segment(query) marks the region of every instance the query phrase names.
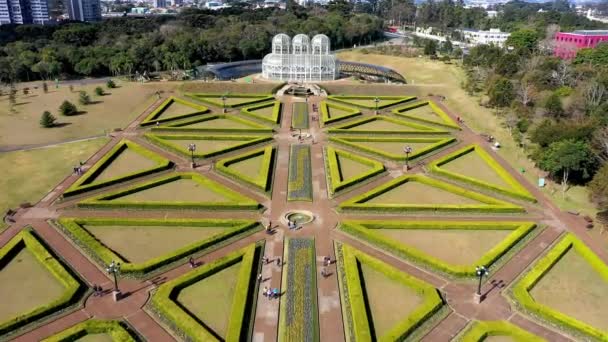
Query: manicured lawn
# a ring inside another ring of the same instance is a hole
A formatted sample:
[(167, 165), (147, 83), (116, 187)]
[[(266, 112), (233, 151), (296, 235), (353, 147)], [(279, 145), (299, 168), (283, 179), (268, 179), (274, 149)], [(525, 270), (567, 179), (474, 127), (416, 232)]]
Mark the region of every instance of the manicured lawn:
[(252, 127), (243, 123), (236, 121), (228, 119), (222, 118), (215, 118), (213, 119), (199, 122), (187, 125), (181, 127), (196, 128), (205, 128), (226, 129), (247, 129)]
[(372, 167), (343, 156), (337, 155), (340, 171), (341, 181), (347, 180), (356, 176), (371, 169)]
[(406, 111), (401, 112), (401, 113), (411, 115), (422, 119), (431, 120), (435, 122), (442, 123), (444, 123), (443, 119), (436, 114), (430, 107), (429, 105), (424, 105), (426, 106), (416, 107), (418, 108), (409, 109)]
[(345, 115), (351, 114), (352, 112), (350, 111), (337, 108), (329, 107), (328, 105), (328, 110), (329, 118), (339, 117)]
[(421, 143), (401, 142), (379, 141), (361, 141), (356, 143), (358, 144), (375, 149), (387, 152), (393, 154), (403, 154), (405, 157), (404, 148), (406, 145), (412, 148), (414, 152), (421, 149), (425, 148), (430, 145), (436, 142), (426, 143), (428, 142)]
[(104, 169), (98, 176), (88, 182), (89, 183), (104, 181), (129, 174), (155, 167), (158, 163), (127, 148), (119, 154), (119, 156), (114, 159), (109, 166)]
[(84, 228), (92, 234), (107, 247), (111, 249), (125, 258), (131, 263), (141, 263), (153, 258), (161, 256), (198, 241), (203, 240), (221, 232), (225, 231), (225, 228), (215, 227), (164, 226), (112, 226), (84, 225)]
[(113, 342), (114, 340), (110, 335), (106, 334), (88, 334), (78, 339), (79, 342)]
[(190, 179), (177, 179), (177, 180), (154, 187), (133, 193), (119, 198), (118, 200), (123, 201), (160, 202), (224, 202), (229, 201), (226, 197)]
[(377, 204), (479, 204), (480, 202), (440, 189), (424, 184), (417, 182), (406, 182), (390, 190), (368, 200), (366, 203)]
[(365, 297), (366, 305), (370, 314), (370, 326), (372, 326), (373, 335), (377, 338), (381, 337), (402, 320), (419, 305), (423, 302), (421, 297), (416, 294), (416, 292), (403, 284), (388, 278), (387, 276), (362, 262), (360, 266), (361, 279), (365, 286)]
[(198, 141), (193, 139), (185, 140), (175, 140), (171, 139), (166, 141), (182, 147), (186, 153), (190, 144), (195, 143), (196, 147), (195, 156), (198, 154), (206, 154), (217, 151), (229, 148), (233, 146), (238, 145), (244, 142), (243, 140), (213, 140), (213, 139)]
[(258, 175), (264, 158), (264, 154), (260, 154), (260, 155), (246, 159), (236, 163), (230, 164), (228, 168), (240, 173), (253, 176)]
[(220, 94), (261, 94), (266, 95), (270, 94), (271, 90), (279, 84), (279, 82), (265, 81), (257, 81), (254, 83), (248, 83), (243, 80), (245, 79), (239, 79), (235, 82), (229, 81), (207, 82), (202, 82), (198, 81), (181, 83), (180, 90), (184, 92), (204, 93), (211, 94), (215, 93)]
[[(0, 97), (0, 146), (7, 146), (56, 143), (68, 140), (101, 135), (106, 131), (116, 128), (123, 128), (157, 100), (156, 90), (169, 91), (175, 89), (175, 85), (166, 83), (144, 84), (117, 82), (120, 87), (115, 89), (106, 90), (110, 95), (99, 97), (94, 95), (93, 90), (96, 86), (105, 85), (99, 84), (80, 86), (75, 84), (74, 92), (70, 93), (68, 86), (62, 84), (58, 90), (49, 82), (49, 93), (44, 94), (41, 88), (32, 91), (31, 95), (25, 96), (20, 93), (17, 96), (16, 114), (9, 113), (8, 96)], [(58, 114), (58, 109), (63, 100), (68, 100), (75, 104), (84, 114), (66, 117)], [(52, 128), (40, 128), (39, 121), (41, 115), (44, 110), (50, 111), (63, 126)], [(91, 96), (93, 101), (101, 101), (87, 106), (79, 105), (78, 100), (80, 90), (86, 90)], [(33, 83), (40, 86), (41, 82)]]
[(485, 182), (507, 188), (511, 188), (511, 186), (504, 181), (474, 150), (440, 166), (443, 169), (463, 175), (481, 180)]
[(232, 304), (239, 271), (241, 266), (241, 262), (232, 265), (181, 290), (178, 295), (177, 301), (187, 309), (192, 314), (218, 335), (223, 338), (225, 337), (232, 308)]
[(51, 189), (72, 172), (72, 167), (78, 165), (79, 161), (84, 161), (104, 145), (108, 140), (104, 138), (66, 144), (34, 150), (0, 153), (0, 165), (3, 165), (3, 175), (0, 179), (0, 189), (2, 189), (2, 196), (0, 196), (0, 209), (3, 213), (9, 208), (14, 208), (24, 202), (37, 202)]
[(65, 290), (64, 286), (36, 259), (32, 253), (25, 248), (23, 248), (5, 265), (0, 270), (0, 300), (2, 303), (0, 306), (0, 322), (4, 322), (14, 316), (28, 311), (57, 299), (62, 295)]
[(538, 302), (604, 331), (608, 331), (608, 321), (606, 317), (608, 313), (608, 280), (601, 277), (585, 259), (573, 249), (570, 249), (538, 282), (530, 291), (531, 296)]
[(192, 107), (174, 101), (165, 108), (157, 119), (165, 119), (183, 115), (193, 113), (199, 111)]
[(472, 264), (479, 259), (492, 248), (513, 232), (510, 230), (461, 230), (451, 229), (447, 230), (431, 229), (376, 229), (374, 231), (400, 242), (406, 245), (411, 246), (429, 255), (442, 260), (451, 264), (466, 265)]
[(400, 131), (410, 129), (409, 127), (401, 125), (391, 122), (383, 120), (376, 120), (368, 122), (349, 128), (352, 130), (372, 130), (387, 131), (391, 130)]
[(292, 121), (292, 127), (295, 129), (309, 129), (308, 116), (308, 104), (304, 102), (298, 102), (293, 104)]
[(271, 103), (269, 106), (260, 108), (255, 110), (253, 110), (250, 112), (257, 114), (270, 117), (273, 115), (274, 103)]

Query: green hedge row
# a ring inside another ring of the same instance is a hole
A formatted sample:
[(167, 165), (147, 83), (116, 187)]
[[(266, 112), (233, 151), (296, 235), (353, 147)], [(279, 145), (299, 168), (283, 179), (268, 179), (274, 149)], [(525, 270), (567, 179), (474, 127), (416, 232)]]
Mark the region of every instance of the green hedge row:
[(223, 106), (222, 96), (226, 96), (227, 99), (234, 98), (246, 98), (252, 100), (244, 100), (244, 101), (232, 104), (226, 104), (225, 107), (228, 108), (234, 108), (242, 106), (247, 105), (273, 100), (275, 98), (271, 95), (240, 94), (234, 94), (200, 93), (186, 93), (185, 96), (189, 97), (198, 101), (222, 108)]
[[(499, 222), (487, 221), (475, 222), (453, 221), (362, 221), (348, 220), (343, 222), (340, 229), (344, 231), (403, 257), (453, 276), (462, 277), (474, 277), (476, 273), (475, 267), (479, 265), (490, 267), (511, 249), (515, 245), (525, 237), (537, 226), (532, 222)], [(513, 232), (489, 250), (472, 265), (457, 265), (434, 257), (422, 251), (379, 233), (375, 232), (376, 229), (403, 229), (416, 230), (414, 229), (443, 231), (456, 230), (509, 230)]]
[[(382, 185), (368, 192), (362, 194), (340, 204), (338, 209), (357, 211), (377, 211), (398, 212), (421, 211), (469, 212), (498, 212), (502, 213), (521, 212), (526, 212), (522, 207), (453, 185), (421, 175), (408, 175), (406, 174)], [(423, 184), (450, 192), (457, 195), (481, 202), (482, 204), (392, 204), (379, 204), (366, 203), (371, 199), (391, 190), (410, 181), (418, 182)]]
[[(177, 173), (171, 175), (158, 178), (144, 183), (140, 183), (127, 188), (106, 194), (101, 195), (78, 203), (77, 206), (81, 208), (104, 209), (118, 209), (122, 208), (129, 209), (194, 209), (217, 210), (256, 210), (260, 207), (259, 203), (224, 186), (196, 173)], [(163, 185), (181, 179), (190, 179), (214, 192), (218, 193), (230, 200), (226, 202), (183, 202), (179, 201), (171, 202), (121, 201), (116, 199), (141, 191)]]
[[(191, 140), (195, 142), (200, 140), (205, 141), (216, 140), (233, 141), (237, 142), (242, 141), (240, 144), (227, 147), (226, 148), (208, 152), (194, 151), (194, 158), (209, 158), (213, 157), (247, 147), (270, 141), (273, 139), (272, 136), (256, 136), (234, 135), (187, 135), (181, 134), (165, 135), (150, 133), (145, 133), (144, 136), (147, 140), (154, 144), (189, 159), (191, 156), (191, 152), (184, 146), (170, 142), (173, 140)], [(204, 147), (204, 141), (200, 144)]]
[[(242, 234), (252, 233), (261, 227), (256, 221), (211, 219), (173, 219), (169, 220), (159, 219), (108, 219), (86, 218), (60, 218), (58, 222), (63, 231), (94, 260), (102, 265), (107, 265), (114, 260), (120, 260), (122, 264), (121, 272), (133, 276), (141, 276), (179, 260), (189, 255), (208, 248)], [(119, 225), (140, 227), (155, 226), (181, 226), (204, 227), (226, 227), (225, 232), (213, 235), (203, 240), (194, 241), (190, 244), (169, 253), (138, 263), (131, 263), (124, 259), (110, 248), (106, 246), (87, 230), (82, 225), (97, 226), (115, 226)]]
[(426, 142), (433, 143), (421, 149), (417, 149), (408, 155), (410, 161), (437, 150), (457, 141), (454, 137), (444, 138), (414, 138), (392, 137), (344, 137), (330, 136), (329, 140), (349, 147), (358, 150), (381, 157), (396, 161), (405, 161), (406, 159), (405, 153), (394, 154), (378, 149), (359, 144), (356, 142), (402, 142), (404, 146), (408, 143), (424, 143)]
[[(27, 249), (35, 258), (64, 288), (64, 290), (61, 296), (45, 304), (9, 318), (0, 323), (0, 336), (52, 313), (67, 307), (72, 304), (78, 299), (82, 284), (76, 279), (71, 274), (49, 251), (37, 238), (29, 229), (24, 229), (15, 236), (5, 245), (0, 250), (0, 269), (10, 262), (14, 255), (23, 249)], [(11, 295), (7, 293), (3, 295)]]
[[(270, 187), (272, 183), (275, 155), (276, 150), (274, 146), (267, 146), (233, 157), (220, 160), (215, 164), (216, 169), (223, 174), (238, 181), (241, 181), (251, 185), (265, 192), (270, 191)], [(256, 157), (262, 155), (263, 157), (259, 171), (257, 175), (251, 174), (251, 175), (238, 172), (230, 168), (230, 165), (243, 161), (247, 159)]]
[[(443, 301), (434, 287), (420, 280), (398, 270), (347, 245), (342, 245), (342, 250), (350, 307), (354, 329), (354, 340), (361, 341), (369, 341), (373, 340), (384, 341), (400, 341), (405, 339), (417, 328), (441, 309), (443, 305)], [(366, 302), (366, 296), (363, 289), (363, 280), (360, 276), (359, 263), (363, 263), (382, 273), (389, 278), (400, 283), (416, 292), (422, 299), (422, 303), (413, 310), (402, 320), (382, 336), (373, 336), (370, 327), (371, 316), (369, 318)]]
[[(437, 104), (432, 101), (423, 101), (414, 103), (405, 106), (394, 109), (392, 113), (399, 116), (426, 123), (429, 123), (457, 129), (461, 129), (459, 125), (452, 120), (448, 114), (443, 111)], [(434, 120), (423, 118), (422, 117), (405, 113), (409, 110), (425, 106), (428, 105), (435, 114), (441, 118), (444, 122), (438, 122)]]
[[(383, 134), (425, 134), (430, 135), (450, 133), (444, 130), (441, 130), (415, 123), (400, 120), (384, 116), (374, 116), (372, 117), (368, 117), (353, 121), (337, 127), (328, 129), (328, 133), (333, 133), (337, 134), (341, 133), (354, 134), (374, 135)], [(388, 130), (360, 129), (352, 129), (352, 128), (374, 121), (378, 121), (380, 120), (385, 121), (406, 127), (411, 129), (397, 130), (392, 129)]]
[(372, 110), (376, 108), (375, 104), (371, 105), (367, 105), (359, 103), (351, 102), (348, 100), (368, 100), (373, 101), (377, 98), (382, 101), (383, 100), (394, 100), (387, 103), (381, 104), (379, 103), (377, 107), (378, 109), (382, 109), (402, 103), (414, 100), (417, 96), (375, 96), (337, 95), (332, 95), (328, 96), (329, 100), (351, 105)]
[[(360, 111), (346, 106), (342, 106), (337, 104), (330, 103), (326, 101), (321, 101), (320, 105), (321, 109), (321, 123), (324, 125), (330, 124), (339, 121), (357, 116), (362, 114)], [(331, 108), (339, 110), (347, 111), (348, 113), (334, 117), (330, 117), (330, 110)]]
[[(536, 198), (506, 170), (479, 145), (470, 145), (434, 161), (429, 164), (429, 168), (431, 172), (459, 181), (500, 193), (513, 197), (529, 201), (536, 202)], [(491, 168), (498, 174), (500, 178), (511, 187), (507, 188), (485, 182), (476, 178), (470, 177), (443, 169), (442, 166), (469, 153), (476, 153)]]
[[(186, 120), (183, 120), (158, 127), (152, 127), (150, 131), (157, 132), (169, 132), (192, 133), (202, 133), (200, 132), (216, 133), (272, 133), (273, 129), (263, 125), (232, 115), (218, 114), (220, 115), (206, 115), (202, 117), (194, 118)], [(215, 120), (218, 119), (223, 119), (232, 121), (252, 128), (207, 128), (187, 127), (190, 125), (211, 120)]]
[(66, 342), (77, 341), (89, 335), (102, 334), (109, 335), (112, 341), (129, 342), (135, 342), (138, 340), (132, 336), (127, 328), (124, 327), (122, 321), (107, 321), (94, 319), (90, 319), (45, 339), (41, 342)]
[[(136, 178), (141, 177), (172, 168), (173, 162), (131, 141), (123, 140), (115, 146), (103, 157), (96, 163), (81, 177), (66, 190), (62, 195), (64, 198), (105, 187), (128, 181)], [(118, 156), (127, 149), (129, 149), (147, 158), (156, 162), (157, 166), (147, 169), (124, 175), (103, 181), (95, 182), (96, 178), (109, 167)]]
[[(330, 191), (332, 194), (351, 186), (364, 181), (385, 171), (384, 165), (382, 163), (354, 154), (328, 146), (325, 151), (326, 161), (326, 167), (329, 171), (326, 174), (328, 181)], [(338, 157), (349, 159), (367, 166), (371, 168), (360, 173), (355, 177), (348, 179), (343, 179), (343, 171), (339, 161)]]
[(243, 339), (244, 326), (248, 326), (248, 322), (245, 322), (247, 297), (257, 294), (252, 292), (250, 281), (253, 272), (257, 270), (255, 258), (256, 244), (249, 246), (231, 253), (217, 260), (199, 267), (192, 271), (161, 285), (151, 299), (151, 305), (154, 311), (170, 323), (172, 327), (176, 328), (178, 334), (190, 341), (213, 341), (217, 340), (213, 332), (209, 331), (177, 303), (177, 297), (180, 291), (187, 287), (228, 267), (240, 262), (241, 264), (237, 281), (226, 335), (224, 341), (239, 341)]
[[(252, 106), (249, 106), (241, 109), (241, 114), (265, 121), (275, 124), (279, 124), (281, 116), (282, 104), (280, 101), (274, 101), (272, 102), (263, 103)], [(257, 110), (263, 109), (273, 107), (272, 116), (268, 117), (267, 115), (256, 113)]]
[(608, 332), (592, 326), (540, 303), (536, 302), (529, 292), (552, 267), (571, 249), (575, 249), (578, 254), (582, 256), (605, 281), (608, 282), (608, 266), (581, 241), (572, 234), (570, 232), (561, 240), (543, 257), (533, 265), (529, 272), (524, 275), (513, 287), (513, 296), (523, 308), (547, 321), (590, 336), (601, 341), (608, 341)]
[(514, 342), (546, 342), (546, 340), (523, 329), (507, 321), (475, 321), (467, 331), (463, 334), (459, 340), (461, 342), (482, 342), (493, 336), (507, 337), (511, 338)]
[[(171, 96), (168, 98), (152, 112), (140, 123), (140, 126), (144, 126), (155, 125), (158, 123), (165, 123), (171, 121), (182, 119), (206, 113), (210, 110), (208, 108), (182, 99)], [(163, 119), (158, 119), (164, 112), (167, 108), (174, 103), (178, 103), (192, 108), (194, 112), (181, 115), (171, 117)]]

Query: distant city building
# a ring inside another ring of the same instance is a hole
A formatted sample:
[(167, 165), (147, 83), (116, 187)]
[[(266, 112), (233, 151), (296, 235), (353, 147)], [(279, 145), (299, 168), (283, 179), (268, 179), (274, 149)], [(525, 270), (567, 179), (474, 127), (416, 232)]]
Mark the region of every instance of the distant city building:
[(0, 0), (0, 25), (5, 24), (45, 24), (49, 21), (48, 2), (47, 0)]
[(230, 7), (230, 6), (224, 4), (218, 1), (210, 1), (206, 2), (204, 7), (207, 9), (213, 10), (217, 10)]
[(146, 7), (133, 7), (132, 9), (131, 7), (130, 13), (135, 14), (139, 14), (139, 15), (143, 14), (147, 14), (149, 11), (150, 10)]
[(73, 20), (89, 22), (94, 21), (101, 21), (101, 8), (99, 0), (69, 0), (67, 5), (68, 9), (69, 18)]
[(608, 30), (579, 30), (572, 32), (557, 32), (554, 39), (555, 44), (554, 51), (554, 56), (564, 59), (571, 59), (575, 57), (578, 50), (585, 48), (594, 48), (601, 42), (608, 41)]
[(152, 7), (157, 8), (166, 8), (167, 6), (167, 1), (165, 0), (152, 0)]
[(491, 29), (488, 31), (483, 31), (464, 29), (466, 30), (462, 30), (465, 40), (472, 45), (492, 44), (503, 48), (505, 42), (511, 34), (507, 32), (503, 32), (499, 29)]

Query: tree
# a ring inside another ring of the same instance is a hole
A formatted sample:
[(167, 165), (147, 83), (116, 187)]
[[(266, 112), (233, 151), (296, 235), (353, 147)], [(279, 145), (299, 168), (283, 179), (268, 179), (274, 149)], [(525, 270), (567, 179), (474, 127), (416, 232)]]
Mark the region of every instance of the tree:
[(529, 106), (532, 102), (535, 91), (533, 85), (525, 79), (522, 79), (517, 86), (516, 92), (518, 101), (525, 107)]
[(43, 91), (44, 93), (48, 93), (48, 84), (45, 82), (43, 82), (42, 85)]
[(521, 50), (529, 52), (533, 51), (537, 46), (538, 39), (538, 35), (535, 30), (525, 29), (521, 29), (511, 33), (511, 34), (505, 43), (506, 46), (512, 46), (517, 50)]
[(501, 75), (506, 77), (510, 77), (517, 73), (518, 71), (519, 57), (515, 54), (506, 54), (500, 57), (496, 66), (496, 72)]
[(116, 88), (116, 86), (115, 82), (111, 79), (109, 79), (106, 83), (106, 87), (110, 89)]
[(40, 122), (40, 126), (44, 128), (49, 128), (54, 126), (55, 124), (56, 118), (48, 111), (44, 111), (41, 117)]
[(98, 86), (99, 87), (96, 87), (94, 91), (97, 96), (103, 96), (105, 94), (103, 88)]
[(91, 101), (90, 97), (86, 91), (80, 91), (79, 94), (79, 103), (83, 105), (88, 105), (92, 102)]
[(436, 55), (437, 45), (435, 41), (430, 39), (426, 41), (424, 47), (424, 51), (423, 51), (425, 55), (432, 56)]
[(604, 164), (598, 171), (588, 185), (589, 192), (589, 196), (592, 202), (594, 202), (599, 208), (604, 209), (608, 209), (608, 164)]
[(542, 151), (542, 155), (538, 163), (540, 168), (550, 173), (552, 177), (561, 177), (562, 192), (562, 196), (565, 197), (565, 193), (568, 187), (568, 182), (572, 172), (575, 172), (579, 178), (583, 180), (591, 177), (597, 165), (596, 160), (588, 144), (582, 141), (569, 139), (552, 143), (547, 149)]
[(602, 210), (596, 214), (596, 219), (600, 224), (602, 227), (602, 229), (601, 234), (608, 230), (608, 210)]
[(565, 116), (565, 112), (563, 108), (561, 100), (558, 94), (554, 93), (552, 93), (546, 100), (544, 106), (547, 112), (547, 114), (555, 118), (561, 118)]
[(59, 109), (59, 113), (62, 115), (67, 116), (76, 115), (78, 112), (77, 107), (72, 103), (66, 100), (60, 105)]
[(24, 87), (22, 90), (24, 96), (25, 94), (25, 96), (29, 95), (29, 89), (28, 87)]
[(488, 91), (489, 101), (490, 105), (500, 107), (504, 107), (509, 106), (515, 97), (514, 91), (512, 83), (508, 79), (501, 77), (494, 81), (491, 85)]

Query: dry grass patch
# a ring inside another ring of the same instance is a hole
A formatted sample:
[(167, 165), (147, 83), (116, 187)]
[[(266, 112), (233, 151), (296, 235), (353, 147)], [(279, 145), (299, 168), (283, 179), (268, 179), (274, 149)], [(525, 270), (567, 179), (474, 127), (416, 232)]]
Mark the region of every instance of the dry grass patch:
[(441, 164), (441, 168), (451, 172), (457, 173), (469, 177), (481, 180), (490, 184), (510, 189), (511, 185), (507, 183), (489, 166), (487, 162), (482, 159), (473, 149), (472, 151), (461, 156), (445, 164)]

